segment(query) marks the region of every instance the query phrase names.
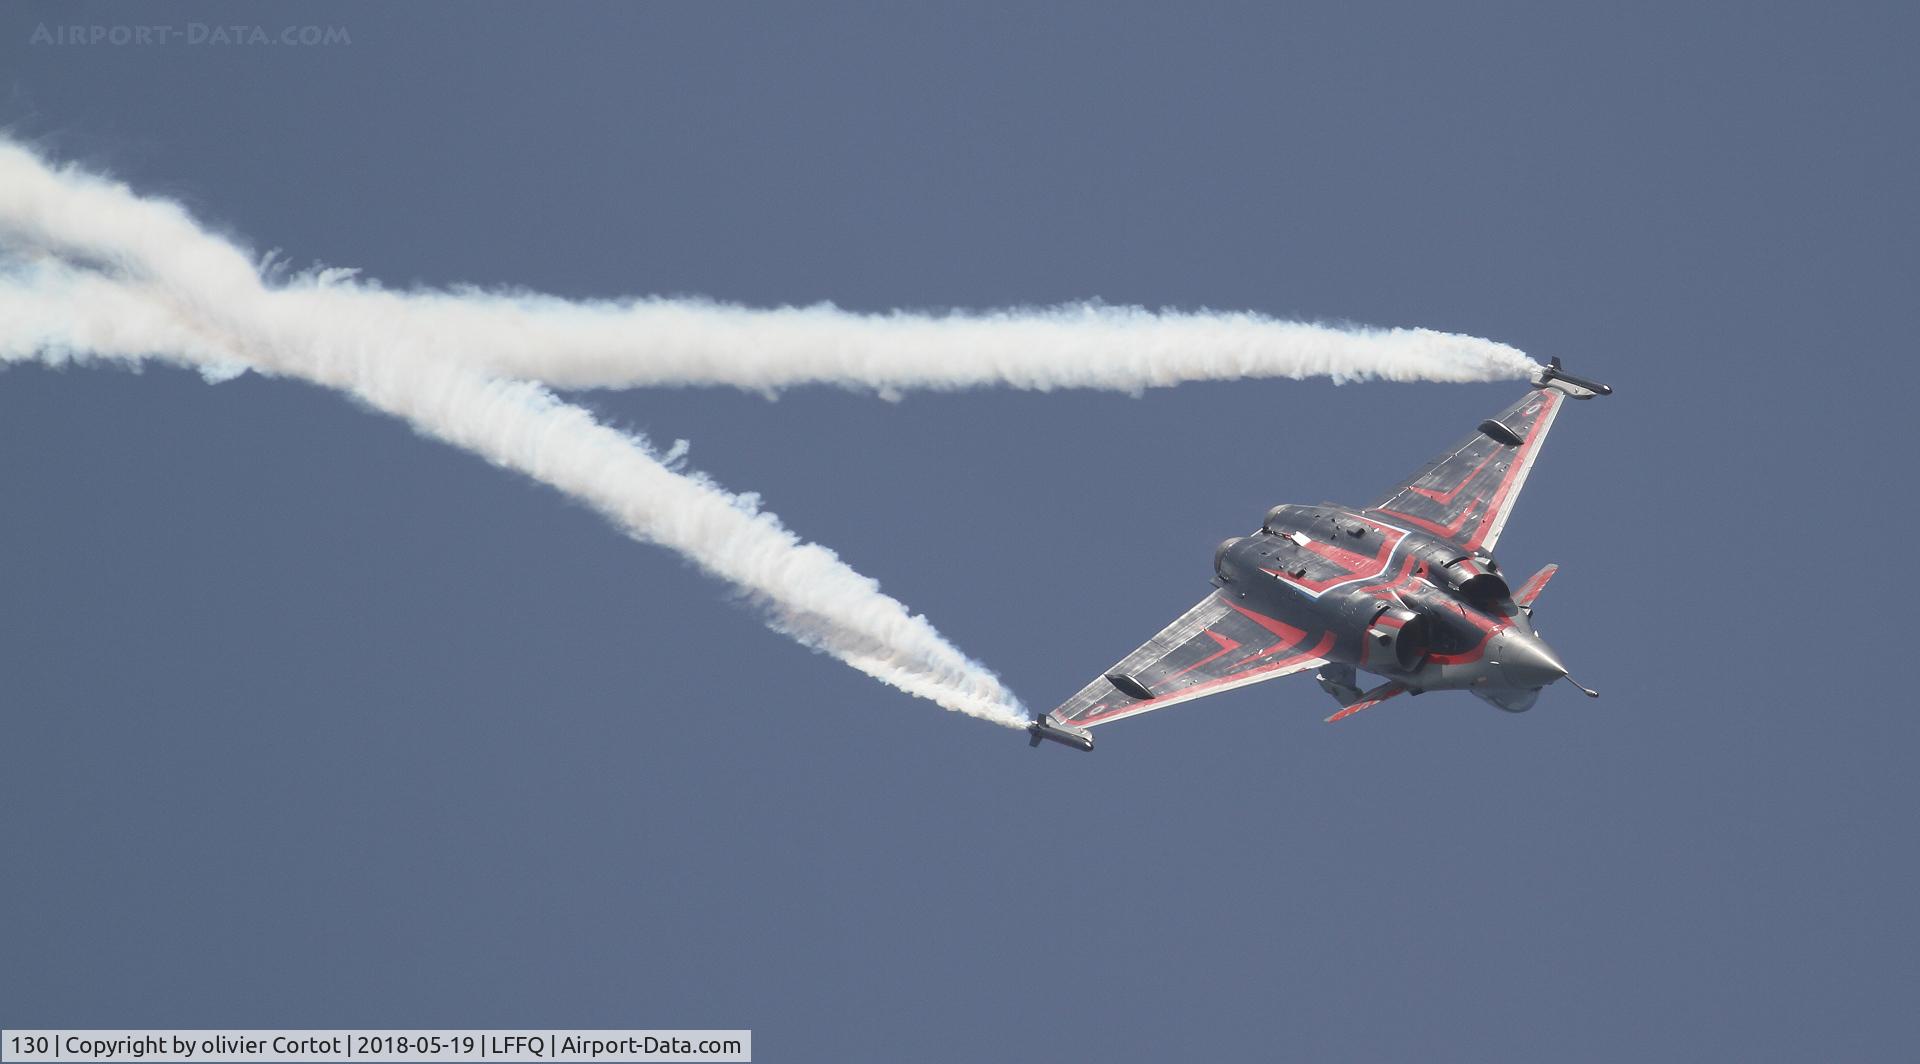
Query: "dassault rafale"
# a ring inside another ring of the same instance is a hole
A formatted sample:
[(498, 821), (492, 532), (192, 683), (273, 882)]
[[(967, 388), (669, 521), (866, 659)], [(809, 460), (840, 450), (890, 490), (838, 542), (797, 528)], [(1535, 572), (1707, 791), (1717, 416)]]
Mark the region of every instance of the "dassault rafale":
[(1579, 685), (1530, 623), (1534, 604), (1558, 567), (1550, 563), (1513, 590), (1491, 553), (1564, 400), (1611, 394), (1611, 387), (1564, 372), (1555, 357), (1525, 396), (1371, 505), (1357, 509), (1334, 504), (1275, 506), (1257, 532), (1223, 542), (1214, 553), (1214, 592), (1063, 704), (1028, 725), (1032, 746), (1048, 739), (1083, 750), (1093, 749), (1092, 727), (1310, 669), (1340, 707), (1327, 721), (1341, 720), (1396, 696), (1439, 690), (1465, 690), (1509, 713), (1529, 710), (1545, 687), (1564, 678), (1592, 698), (1598, 693)]

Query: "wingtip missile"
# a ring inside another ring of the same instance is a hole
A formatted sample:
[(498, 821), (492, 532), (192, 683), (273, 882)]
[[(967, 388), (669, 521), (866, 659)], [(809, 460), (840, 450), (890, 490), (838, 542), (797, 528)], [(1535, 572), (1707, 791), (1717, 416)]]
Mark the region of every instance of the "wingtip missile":
[(1586, 399), (1612, 394), (1612, 388), (1605, 384), (1568, 373), (1562, 369), (1560, 357), (1554, 356), (1534, 383), (1541, 387), (1551, 386), (1577, 399)]
[(1052, 741), (1084, 751), (1091, 751), (1094, 745), (1091, 733), (1086, 729), (1062, 723), (1049, 714), (1045, 717), (1037, 718), (1028, 725), (1030, 747), (1037, 747), (1043, 739)]

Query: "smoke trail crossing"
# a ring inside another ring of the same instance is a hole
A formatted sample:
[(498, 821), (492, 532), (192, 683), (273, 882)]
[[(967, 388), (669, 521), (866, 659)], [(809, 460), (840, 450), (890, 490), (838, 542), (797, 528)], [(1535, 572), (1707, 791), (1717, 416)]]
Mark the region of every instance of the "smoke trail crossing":
[[(0, 227), (11, 253), (0, 274), (0, 359), (161, 359), (221, 375), (235, 359), (262, 373), (293, 377), (342, 391), (433, 436), (531, 476), (591, 505), (636, 538), (664, 545), (732, 584), (763, 610), (771, 626), (880, 680), (953, 710), (1012, 727), (1024, 727), (1027, 714), (992, 674), (953, 647), (928, 623), (818, 545), (802, 542), (749, 498), (729, 494), (703, 478), (674, 472), (637, 439), (613, 430), (534, 384), (485, 376), (463, 363), (386, 342), (376, 349), (304, 328), (302, 321), (274, 314), (272, 297), (239, 249), (202, 235), (178, 208), (123, 198), (99, 178), (41, 167), (20, 176), (18, 154), (0, 166)], [(18, 193), (45, 177), (29, 209)], [(115, 213), (135, 215), (125, 230), (114, 227)]]

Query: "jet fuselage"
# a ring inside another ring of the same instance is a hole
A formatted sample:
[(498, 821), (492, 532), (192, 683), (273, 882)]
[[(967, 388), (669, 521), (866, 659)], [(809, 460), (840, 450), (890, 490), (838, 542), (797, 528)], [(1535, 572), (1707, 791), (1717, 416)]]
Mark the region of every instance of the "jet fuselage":
[(1410, 693), (1441, 689), (1466, 689), (1511, 712), (1530, 708), (1539, 689), (1567, 675), (1558, 657), (1532, 629), (1527, 609), (1516, 603), (1494, 557), (1379, 513), (1330, 505), (1281, 505), (1270, 511), (1259, 533), (1226, 541), (1215, 553), (1215, 582), (1234, 608), (1262, 626), (1281, 626), (1287, 646), (1311, 645), (1314, 656), (1400, 682)]

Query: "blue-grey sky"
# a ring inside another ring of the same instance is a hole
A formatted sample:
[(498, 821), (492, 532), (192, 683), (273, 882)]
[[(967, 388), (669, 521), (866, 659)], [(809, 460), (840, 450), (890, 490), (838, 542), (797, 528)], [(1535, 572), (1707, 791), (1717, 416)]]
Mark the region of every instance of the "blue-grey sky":
[[(931, 708), (773, 635), (712, 582), (546, 490), (309, 386), (250, 377), (213, 387), (181, 371), (11, 369), (0, 376), (0, 1025), (752, 1027), (761, 1061), (1218, 1058), (1514, 1060), (1907, 1059), (1914, 1053), (1916, 722), (1901, 670), (1911, 637), (1893, 532), (1911, 518), (1916, 28), (1905, 5), (1374, 5), (1288, 11), (1259, 6), (23, 5), (0, 9), (0, 122), (54, 154), (108, 170), (296, 263), (350, 264), (390, 283), (520, 285), (570, 296), (689, 292), (757, 304), (825, 300), (860, 309), (1104, 300), (1444, 328), (1495, 337), (1615, 384), (1617, 396), (1567, 410), (1500, 544), (1508, 570), (1563, 563), (1538, 620), (1599, 703), (1558, 687), (1519, 717), (1454, 693), (1393, 702), (1334, 727), (1310, 679), (1282, 680), (1111, 727), (1086, 757)], [(1242, 382), (1121, 395), (984, 391), (886, 401), (820, 388), (767, 400), (713, 389), (584, 395), (611, 421), (693, 443), (692, 462), (872, 575), (1041, 708), (1059, 700), (1206, 592), (1212, 546), (1281, 501), (1366, 501), (1515, 396), (1518, 386)], [(32, 44), (36, 25), (172, 25), (344, 26), (335, 46)]]

